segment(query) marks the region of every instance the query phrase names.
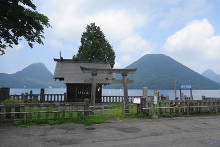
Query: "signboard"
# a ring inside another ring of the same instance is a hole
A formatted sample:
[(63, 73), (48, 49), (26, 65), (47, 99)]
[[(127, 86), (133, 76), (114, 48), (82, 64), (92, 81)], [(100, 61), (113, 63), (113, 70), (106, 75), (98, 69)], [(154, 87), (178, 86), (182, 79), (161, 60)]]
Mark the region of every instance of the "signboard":
[(191, 89), (193, 87), (190, 85), (181, 85), (181, 89)]
[(158, 90), (155, 90), (153, 91), (154, 95), (158, 95)]
[(138, 104), (142, 103), (141, 102), (140, 98), (134, 98), (133, 101), (133, 103)]

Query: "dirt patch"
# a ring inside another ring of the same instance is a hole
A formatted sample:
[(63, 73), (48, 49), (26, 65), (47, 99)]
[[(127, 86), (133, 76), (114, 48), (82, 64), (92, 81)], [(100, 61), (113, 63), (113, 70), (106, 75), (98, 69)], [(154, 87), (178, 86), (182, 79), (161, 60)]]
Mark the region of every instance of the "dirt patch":
[(88, 127), (85, 129), (90, 130), (95, 130), (97, 128), (92, 127)]
[(124, 128), (116, 128), (116, 130), (126, 133), (136, 133), (141, 131), (142, 130), (136, 127), (126, 127)]
[(50, 139), (46, 140), (46, 145), (53, 146), (58, 146), (56, 145), (60, 146), (67, 145), (73, 145), (81, 143), (79, 142), (81, 141), (77, 139), (77, 140), (72, 138), (70, 139), (60, 138), (56, 138), (54, 139)]

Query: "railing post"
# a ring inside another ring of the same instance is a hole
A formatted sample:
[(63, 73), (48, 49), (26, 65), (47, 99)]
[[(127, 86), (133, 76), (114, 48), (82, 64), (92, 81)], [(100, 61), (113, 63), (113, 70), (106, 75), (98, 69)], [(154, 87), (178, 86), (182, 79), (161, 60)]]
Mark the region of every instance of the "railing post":
[(45, 97), (44, 93), (45, 95), (45, 90), (46, 89), (42, 88), (40, 90), (40, 102), (44, 102)]
[(64, 93), (64, 102), (68, 101), (67, 100), (67, 93)]

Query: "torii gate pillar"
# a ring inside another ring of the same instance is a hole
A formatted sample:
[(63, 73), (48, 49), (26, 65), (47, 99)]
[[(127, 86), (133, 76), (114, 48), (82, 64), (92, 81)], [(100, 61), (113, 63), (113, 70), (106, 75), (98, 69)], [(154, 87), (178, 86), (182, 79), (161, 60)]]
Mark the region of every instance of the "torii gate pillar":
[(95, 110), (95, 106), (96, 92), (96, 80), (97, 72), (92, 72), (91, 74), (92, 78), (91, 91), (91, 102), (90, 103), (93, 108), (91, 109)]
[(124, 114), (129, 113), (129, 106), (128, 91), (127, 82), (128, 78), (127, 77), (127, 73), (122, 73), (122, 79), (123, 77), (122, 81), (123, 79), (122, 83), (123, 81), (124, 95), (124, 113), (126, 113)]

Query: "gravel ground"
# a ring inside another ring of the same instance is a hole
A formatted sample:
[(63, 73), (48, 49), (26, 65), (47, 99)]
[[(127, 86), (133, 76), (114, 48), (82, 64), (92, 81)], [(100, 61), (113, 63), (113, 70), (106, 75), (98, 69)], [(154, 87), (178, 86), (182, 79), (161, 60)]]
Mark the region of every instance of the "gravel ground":
[(69, 123), (58, 125), (34, 125), (27, 128), (23, 128), (5, 124), (0, 126), (0, 147), (55, 147), (59, 146), (64, 147), (108, 147), (112, 146), (117, 147), (183, 147), (220, 147), (220, 116), (208, 116), (204, 117), (189, 117), (153, 119), (137, 119), (115, 120), (100, 124), (89, 126), (84, 126), (79, 124)]

